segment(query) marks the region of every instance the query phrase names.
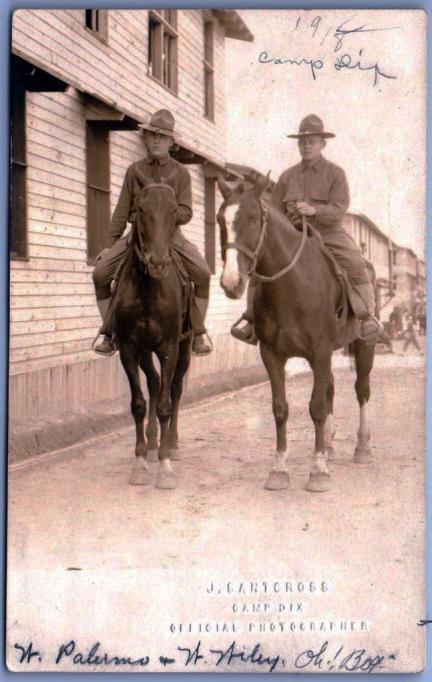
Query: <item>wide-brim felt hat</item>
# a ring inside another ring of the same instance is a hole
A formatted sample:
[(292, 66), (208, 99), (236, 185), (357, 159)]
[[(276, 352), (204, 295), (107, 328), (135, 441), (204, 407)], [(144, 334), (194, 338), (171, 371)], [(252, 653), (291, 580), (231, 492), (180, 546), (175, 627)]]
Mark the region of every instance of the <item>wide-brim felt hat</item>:
[(166, 109), (161, 109), (153, 114), (148, 124), (140, 124), (139, 127), (145, 131), (149, 131), (176, 138), (177, 136), (175, 132), (175, 119), (172, 113)]
[(299, 132), (295, 134), (290, 134), (286, 137), (299, 139), (307, 136), (314, 135), (319, 135), (324, 138), (334, 138), (335, 134), (328, 132), (324, 130), (324, 126), (322, 120), (317, 116), (312, 114), (305, 117), (301, 122), (299, 128)]

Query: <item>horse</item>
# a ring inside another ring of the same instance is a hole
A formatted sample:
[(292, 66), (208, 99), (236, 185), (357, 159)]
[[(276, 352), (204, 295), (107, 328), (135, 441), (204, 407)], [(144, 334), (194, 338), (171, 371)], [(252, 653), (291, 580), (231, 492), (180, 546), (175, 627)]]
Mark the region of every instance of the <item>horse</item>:
[[(333, 459), (334, 421), (333, 417), (334, 379), (331, 369), (332, 352), (338, 345), (338, 323), (336, 311), (341, 295), (341, 284), (317, 239), (309, 236), (304, 218), (302, 232), (293, 226), (286, 216), (263, 198), (270, 179), (269, 175), (247, 190), (242, 183), (233, 189), (219, 176), (218, 184), (223, 200), (217, 215), (219, 226), (224, 265), (220, 283), (228, 298), (237, 299), (243, 295), (249, 274), (258, 282), (254, 299), (255, 329), (259, 344), (261, 357), (271, 383), (273, 413), (276, 427), (276, 452), (265, 486), (269, 491), (290, 488), (287, 454), (286, 426), (289, 412), (285, 384), (285, 365), (289, 357), (305, 357), (313, 372), (313, 388), (309, 409), (315, 428), (315, 451), (306, 488), (309, 492), (323, 492), (331, 489), (331, 479), (327, 463)], [(356, 376), (355, 389), (360, 410), (360, 417), (354, 459), (355, 463), (367, 463), (371, 461), (368, 403), (370, 396), (370, 378), (374, 357), (374, 346), (365, 344), (358, 336), (359, 326), (356, 321), (356, 332), (349, 349), (355, 359)]]
[[(178, 410), (183, 387), (183, 378), (190, 365), (192, 335), (186, 330), (190, 297), (190, 284), (181, 280), (172, 249), (172, 243), (176, 227), (175, 219), (177, 204), (175, 192), (169, 184), (155, 182), (137, 171), (139, 181), (142, 186), (136, 201), (136, 211), (129, 244), (113, 300), (114, 332), (122, 364), (129, 382), (131, 394), (131, 408), (136, 430), (135, 463), (130, 476), (130, 483), (136, 485), (149, 485), (153, 480), (148, 464), (157, 449), (157, 416), (160, 426), (159, 466), (156, 481), (156, 488), (171, 489), (176, 488), (176, 478), (170, 459), (178, 459)], [(146, 403), (140, 385), (139, 366), (146, 376), (149, 396), (149, 413), (146, 431), (144, 436), (144, 420), (146, 413)], [(160, 362), (160, 376), (154, 365), (153, 352)]]

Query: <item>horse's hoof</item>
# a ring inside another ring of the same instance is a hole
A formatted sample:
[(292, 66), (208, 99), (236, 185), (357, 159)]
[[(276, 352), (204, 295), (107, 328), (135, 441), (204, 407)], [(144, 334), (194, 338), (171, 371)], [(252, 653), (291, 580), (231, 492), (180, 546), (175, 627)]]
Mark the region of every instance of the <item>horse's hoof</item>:
[(150, 463), (154, 463), (159, 461), (158, 456), (158, 450), (156, 449), (151, 449), (153, 450), (148, 450), (147, 457), (147, 462)]
[(140, 466), (137, 466), (132, 469), (130, 476), (129, 483), (131, 485), (148, 485), (153, 481), (153, 476), (150, 471)]
[(362, 448), (356, 448), (353, 458), (353, 462), (357, 464), (369, 464), (373, 463), (373, 458), (370, 450)]
[(331, 482), (329, 474), (321, 473), (314, 473), (310, 472), (309, 480), (306, 486), (306, 490), (310, 492), (325, 492), (331, 490)]
[(331, 462), (335, 460), (334, 448), (332, 447), (328, 447), (327, 450), (327, 462)]
[(163, 471), (159, 471), (157, 475), (156, 482), (156, 488), (168, 490), (171, 489), (175, 489), (177, 484), (176, 476), (173, 472)]
[(170, 460), (173, 461), (178, 461), (182, 459), (181, 450), (178, 448), (170, 448)]
[(290, 480), (288, 472), (278, 471), (271, 471), (265, 484), (264, 488), (268, 490), (277, 490), (288, 489), (290, 486)]

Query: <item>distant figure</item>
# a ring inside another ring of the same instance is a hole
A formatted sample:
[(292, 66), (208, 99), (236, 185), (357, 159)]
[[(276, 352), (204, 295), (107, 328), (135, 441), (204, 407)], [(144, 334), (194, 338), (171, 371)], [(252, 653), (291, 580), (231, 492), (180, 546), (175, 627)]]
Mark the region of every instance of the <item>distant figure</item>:
[(413, 316), (409, 314), (407, 321), (407, 327), (404, 333), (405, 342), (403, 348), (403, 352), (404, 354), (411, 342), (414, 346), (421, 354), (421, 350), (419, 345), (415, 334), (414, 321)]
[(391, 338), (398, 338), (398, 336), (403, 329), (402, 324), (402, 318), (400, 308), (397, 306), (395, 306), (389, 317), (389, 321), (391, 325)]
[(423, 309), (419, 315), (419, 320), (418, 318), (419, 326), (419, 335), (421, 335), (425, 336), (426, 334), (426, 311), (424, 307)]

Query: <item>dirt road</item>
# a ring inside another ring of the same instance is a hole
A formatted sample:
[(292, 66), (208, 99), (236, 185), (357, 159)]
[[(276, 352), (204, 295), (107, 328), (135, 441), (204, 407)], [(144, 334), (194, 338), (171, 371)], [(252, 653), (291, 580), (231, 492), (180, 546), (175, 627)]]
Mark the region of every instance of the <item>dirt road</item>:
[[(184, 410), (180, 423), (183, 460), (177, 463), (178, 487), (173, 492), (127, 485), (133, 458), (134, 432), (130, 428), (69, 451), (64, 457), (13, 471), (9, 477), (9, 565), (8, 604), (10, 665), (20, 670), (14, 643), (31, 641), (44, 650), (43, 663), (27, 663), (34, 668), (73, 670), (72, 657), (64, 655), (58, 663), (53, 662), (59, 645), (72, 639), (84, 649), (97, 639), (109, 651), (152, 651), (149, 668), (161, 671), (156, 645), (171, 654), (180, 642), (219, 636), (224, 623), (223, 641), (232, 641), (234, 631), (246, 644), (260, 632), (270, 650), (287, 643), (287, 631), (271, 634), (270, 622), (298, 623), (288, 636), (290, 644), (282, 669), (295, 669), (291, 653), (308, 644), (311, 622), (355, 622), (354, 630), (337, 628), (345, 647), (358, 640), (384, 656), (380, 669), (419, 669), (422, 635), (415, 623), (422, 617), (423, 560), (424, 371), (422, 358), (379, 358), (374, 371), (370, 414), (374, 465), (353, 465), (358, 411), (350, 369), (336, 369), (335, 425), (335, 462), (331, 464), (332, 491), (319, 495), (304, 491), (313, 447), (313, 428), (308, 411), (311, 386), (310, 374), (288, 378), (291, 490), (270, 492), (263, 489), (275, 443), (269, 384), (255, 386)], [(238, 587), (246, 580), (260, 583), (252, 597)], [(176, 658), (170, 669), (184, 670), (184, 661)], [(294, 602), (302, 603), (299, 614), (293, 616)], [(327, 588), (310, 591), (311, 581)], [(250, 660), (243, 670), (258, 670)], [(299, 591), (299, 581), (310, 587)], [(279, 587), (291, 581), (291, 590)]]

